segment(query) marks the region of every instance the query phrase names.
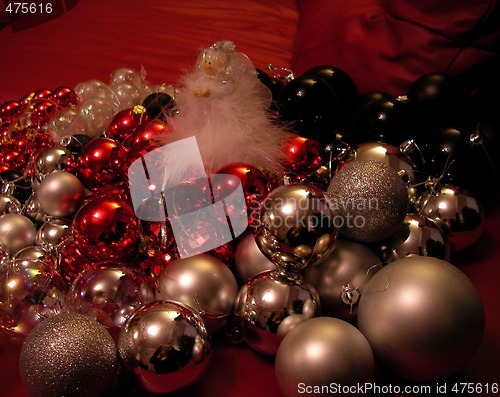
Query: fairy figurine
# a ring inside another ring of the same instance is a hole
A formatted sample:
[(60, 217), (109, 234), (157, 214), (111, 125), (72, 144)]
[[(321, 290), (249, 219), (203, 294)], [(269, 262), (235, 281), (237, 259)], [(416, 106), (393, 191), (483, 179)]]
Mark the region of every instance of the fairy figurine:
[(274, 173), (281, 171), (284, 157), (283, 142), (291, 134), (271, 120), (268, 110), (271, 99), (270, 91), (258, 80), (255, 68), (247, 56), (236, 51), (235, 45), (229, 41), (220, 41), (202, 51), (192, 72), (184, 76), (181, 81), (181, 87), (176, 94), (177, 111), (167, 120), (173, 131), (169, 139), (176, 140), (195, 136), (207, 174), (212, 173), (230, 163), (241, 162), (265, 168)]

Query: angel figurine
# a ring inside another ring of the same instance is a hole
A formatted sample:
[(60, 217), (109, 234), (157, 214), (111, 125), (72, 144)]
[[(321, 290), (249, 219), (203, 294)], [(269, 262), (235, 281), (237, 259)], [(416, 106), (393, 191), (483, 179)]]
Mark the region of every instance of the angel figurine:
[(203, 50), (198, 58), (195, 70), (184, 76), (181, 81), (182, 85), (176, 96), (177, 112), (167, 120), (174, 132), (168, 138), (176, 140), (195, 136), (206, 172), (211, 174), (229, 163), (242, 162), (265, 168), (274, 173), (281, 171), (284, 158), (283, 143), (290, 134), (271, 120), (268, 109), (271, 99), (271, 92), (258, 80), (256, 70), (247, 56), (236, 51), (235, 45), (229, 41), (220, 41)]

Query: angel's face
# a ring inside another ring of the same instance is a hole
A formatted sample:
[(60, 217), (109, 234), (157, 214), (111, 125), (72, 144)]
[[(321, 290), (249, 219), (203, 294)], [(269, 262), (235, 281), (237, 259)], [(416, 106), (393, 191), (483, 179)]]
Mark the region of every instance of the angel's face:
[(225, 70), (228, 66), (229, 62), (228, 57), (223, 54), (219, 54), (215, 52), (209, 52), (204, 53), (202, 66), (207, 76), (215, 76), (219, 74)]

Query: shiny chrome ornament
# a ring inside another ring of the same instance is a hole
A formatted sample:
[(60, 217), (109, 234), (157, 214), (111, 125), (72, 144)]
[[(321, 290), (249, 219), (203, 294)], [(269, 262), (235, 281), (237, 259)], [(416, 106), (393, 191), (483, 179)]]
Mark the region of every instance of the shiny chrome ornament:
[(450, 249), (445, 232), (432, 220), (422, 215), (416, 214), (408, 214), (405, 218), (403, 224), (399, 229), (386, 243), (387, 246), (383, 250), (383, 254), (384, 260), (389, 262), (409, 256), (419, 255), (422, 256), (429, 256), (449, 261), (450, 257)]
[(47, 175), (55, 171), (65, 171), (73, 166), (74, 160), (73, 155), (66, 148), (60, 147), (51, 147), (45, 149), (36, 157), (35, 164), (35, 169), (34, 176), (39, 181), (43, 180)]
[(289, 328), (290, 324), (287, 318), (293, 315), (301, 315), (300, 321), (317, 316), (319, 312), (319, 298), (317, 293), (311, 285), (305, 282), (300, 275), (287, 272), (281, 269), (262, 273), (249, 280), (240, 290), (235, 306), (235, 316), (243, 333), (243, 337), (249, 346), (256, 351), (264, 354), (275, 355), (280, 343), (280, 335), (286, 334), (287, 330), (280, 330), (281, 327)]
[(255, 232), (256, 243), (264, 254), (273, 262), (284, 268), (290, 268), (301, 269), (320, 262), (334, 249), (337, 230), (334, 224), (334, 216), (322, 191), (314, 185), (296, 184), (288, 184), (275, 189), (262, 204), (261, 208), (260, 223)]
[(181, 304), (168, 301), (157, 301), (143, 306), (136, 310), (129, 318), (121, 330), (118, 343), (118, 349), (120, 360), (124, 368), (136, 377), (143, 389), (148, 392), (160, 394), (174, 392), (198, 380), (208, 364), (211, 352), (211, 344), (209, 335), (201, 318), (189, 308)]
[(440, 190), (423, 195), (420, 202), (421, 214), (428, 217), (433, 220), (446, 231), (449, 240), (451, 251), (459, 251), (468, 247), (478, 240), (482, 233), (484, 228), (484, 211), (480, 203), (477, 198), (467, 191), (458, 187), (450, 185), (444, 185)]
[(21, 213), (21, 209), (22, 207), (20, 203), (16, 198), (11, 195), (8, 194), (0, 193), (0, 216), (6, 214), (17, 214)]
[(37, 233), (35, 240), (36, 245), (41, 247), (49, 252), (55, 252), (56, 249), (69, 234), (72, 222), (68, 220), (60, 218), (53, 218), (44, 223), (40, 228)]

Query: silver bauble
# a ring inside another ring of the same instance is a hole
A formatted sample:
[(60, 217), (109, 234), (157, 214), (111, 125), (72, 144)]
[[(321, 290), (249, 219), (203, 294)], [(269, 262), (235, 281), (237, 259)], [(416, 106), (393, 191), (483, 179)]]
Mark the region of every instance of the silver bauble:
[(319, 314), (319, 298), (316, 291), (298, 275), (290, 274), (281, 270), (275, 270), (262, 273), (249, 280), (240, 290), (235, 306), (234, 314), (241, 329), (245, 340), (250, 347), (260, 353), (272, 355), (276, 354), (280, 341), (278, 330), (287, 317), (294, 315), (302, 315), (306, 320)]
[(61, 242), (69, 235), (72, 223), (71, 221), (65, 219), (59, 218), (53, 218), (44, 223), (39, 229), (37, 233), (35, 241), (37, 245), (41, 247), (49, 252), (54, 252)]
[(139, 307), (154, 300), (153, 291), (144, 278), (127, 267), (111, 267), (110, 262), (105, 262), (107, 267), (102, 267), (99, 263), (82, 271), (74, 280), (67, 295), (66, 303), (77, 312), (96, 317), (97, 321), (107, 328), (112, 335), (116, 335), (130, 314)]
[(61, 217), (66, 217), (71, 216), (79, 209), (82, 204), (84, 196), (84, 186), (76, 176), (70, 173), (62, 171), (54, 171), (43, 179), (38, 187), (37, 194), (38, 201), (43, 212), (50, 216)]
[(13, 259), (20, 259), (31, 260), (51, 262), (52, 258), (45, 250), (40, 247), (36, 246), (29, 246), (20, 250), (14, 255)]
[(441, 228), (437, 226), (434, 221), (422, 215), (414, 214), (407, 214), (402, 225), (385, 243), (385, 247), (383, 251), (383, 259), (389, 262), (409, 256), (417, 255), (424, 256), (430, 256), (449, 261), (450, 257), (450, 250), (447, 237)]
[(25, 204), (24, 210), (24, 214), (34, 222), (45, 222), (50, 218), (42, 209), (38, 200), (38, 193), (33, 193), (28, 199)]
[(178, 303), (157, 301), (143, 306), (133, 313), (122, 328), (119, 338), (118, 349), (120, 360), (124, 368), (136, 377), (143, 389), (150, 393), (162, 394), (176, 391), (197, 381), (203, 373), (209, 361), (211, 350), (210, 338), (201, 318), (189, 308)]
[(372, 250), (361, 244), (346, 240), (337, 240), (337, 244), (333, 252), (321, 263), (306, 270), (305, 277), (306, 281), (310, 282), (317, 291), (321, 301), (322, 314), (343, 319), (347, 321), (354, 321), (356, 317), (359, 295), (369, 280), (379, 268), (380, 259)]
[(0, 331), (2, 339), (21, 340), (42, 320), (60, 313), (64, 304), (65, 294), (65, 286), (60, 276), (48, 261), (24, 257), (15, 259), (2, 264), (0, 268)]
[[(345, 395), (357, 395), (357, 386), (373, 381), (375, 368), (374, 356), (367, 340), (354, 326), (342, 320), (328, 317), (319, 317), (308, 320), (297, 326), (284, 338), (277, 352), (275, 366), (276, 376), (280, 389), (286, 397), (313, 396), (332, 394)], [(336, 391), (330, 387), (343, 388)]]
[(85, 316), (73, 313), (64, 313), (46, 320), (39, 324), (29, 335), (22, 348), (20, 360), (20, 369), (22, 381), (32, 396), (37, 397), (66, 396), (82, 397), (107, 395), (114, 381), (117, 370), (117, 357), (115, 344), (108, 332), (100, 324)]
[(1, 193), (0, 196), (0, 217), (1, 215), (10, 214), (17, 214), (21, 212), (22, 207), (19, 201), (14, 197), (12, 195)]
[(284, 268), (293, 268), (300, 269), (319, 262), (325, 258), (334, 248), (337, 229), (334, 224), (333, 214), (329, 207), (322, 191), (314, 185), (294, 184), (289, 184), (280, 187), (271, 192), (261, 206), (260, 215), (260, 224), (255, 230), (255, 236), (257, 244), (261, 250), (271, 261)]
[(47, 175), (55, 171), (64, 171), (70, 166), (74, 160), (73, 155), (66, 149), (62, 147), (49, 147), (40, 152), (36, 158), (35, 163), (35, 170), (34, 174), (36, 178), (40, 181), (44, 179)]
[(276, 269), (276, 265), (272, 262), (261, 252), (256, 243), (252, 228), (246, 231), (239, 239), (235, 251), (235, 268), (239, 278), (239, 280), (245, 282), (252, 277), (262, 272)]
[(408, 189), (396, 171), (381, 162), (371, 161), (353, 161), (346, 164), (332, 179), (328, 188), (328, 194), (331, 208), (335, 215), (336, 223), (343, 235), (354, 240), (365, 242), (380, 241), (394, 233), (402, 223), (409, 207), (409, 200)]
[(201, 254), (183, 259), (177, 259), (168, 264), (159, 275), (157, 281), (158, 290), (156, 298), (160, 300), (171, 300), (183, 303), (198, 311), (210, 331), (216, 331), (222, 326), (228, 317), (232, 314), (235, 300), (238, 293), (238, 286), (235, 277), (226, 265), (218, 259), (208, 254)]
[(0, 216), (0, 243), (7, 248), (9, 254), (14, 255), (21, 249), (28, 246), (34, 245), (36, 230), (35, 226), (32, 221), (23, 215), (15, 214), (8, 214)]
[(368, 340), (378, 361), (385, 367), (398, 376), (409, 380), (426, 382), (446, 377), (460, 370), (469, 360), (476, 351), (483, 336), (485, 322), (483, 305), (480, 296), (472, 283), (465, 274), (449, 263), (432, 257), (413, 256), (395, 261), (383, 268), (370, 280), (361, 296), (358, 311), (358, 327)]
[(460, 188), (450, 185), (445, 185), (435, 194), (426, 194), (421, 199), (421, 213), (433, 220), (439, 225), (443, 227), (447, 234), (449, 240), (451, 251), (457, 251), (462, 250), (468, 247), (478, 240), (482, 233), (484, 228), (484, 212), (480, 203), (476, 197), (469, 192)]

